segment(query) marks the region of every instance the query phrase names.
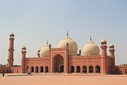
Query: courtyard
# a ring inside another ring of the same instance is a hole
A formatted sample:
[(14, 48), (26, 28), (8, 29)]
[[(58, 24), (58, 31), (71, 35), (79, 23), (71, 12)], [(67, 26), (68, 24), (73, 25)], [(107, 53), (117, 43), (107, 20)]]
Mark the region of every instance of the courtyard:
[(3, 78), (1, 73), (0, 78), (0, 84), (3, 85), (127, 85), (127, 75), (111, 75), (95, 74), (70, 74), (62, 73), (64, 74), (57, 73), (47, 74), (49, 73), (44, 74), (46, 73), (40, 73), (38, 74), (37, 73), (29, 75), (25, 74), (5, 74), (5, 75)]

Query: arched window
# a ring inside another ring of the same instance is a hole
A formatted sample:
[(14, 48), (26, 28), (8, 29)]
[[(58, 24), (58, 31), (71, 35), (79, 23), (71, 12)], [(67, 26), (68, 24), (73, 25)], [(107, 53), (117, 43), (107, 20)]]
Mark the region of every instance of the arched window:
[(93, 73), (93, 66), (91, 66), (93, 65), (89, 66), (89, 73)]
[(77, 66), (76, 68), (76, 72), (79, 73), (80, 73), (80, 66)]
[(43, 72), (43, 66), (40, 67), (40, 72)]
[(97, 65), (96, 68), (96, 73), (100, 73), (100, 66)]
[(71, 73), (74, 73), (74, 66), (71, 66)]
[(87, 67), (85, 66), (83, 66), (83, 71), (81, 72), (86, 73), (87, 73)]

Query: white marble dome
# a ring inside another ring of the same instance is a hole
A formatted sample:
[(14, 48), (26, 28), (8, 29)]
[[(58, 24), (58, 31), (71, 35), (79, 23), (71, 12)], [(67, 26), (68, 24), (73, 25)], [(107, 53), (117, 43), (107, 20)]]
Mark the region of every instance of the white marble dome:
[(95, 55), (99, 55), (100, 51), (98, 46), (93, 42), (92, 41), (91, 39), (83, 48), (82, 53), (83, 56), (88, 56)]
[(40, 51), (40, 57), (48, 57), (49, 55), (49, 47), (48, 42)]
[(57, 47), (60, 48), (65, 48), (66, 47), (66, 43), (68, 43), (69, 47), (68, 45), (69, 52), (69, 55), (73, 55), (73, 56), (77, 55), (78, 46), (76, 42), (73, 40), (67, 35), (64, 39), (59, 42)]

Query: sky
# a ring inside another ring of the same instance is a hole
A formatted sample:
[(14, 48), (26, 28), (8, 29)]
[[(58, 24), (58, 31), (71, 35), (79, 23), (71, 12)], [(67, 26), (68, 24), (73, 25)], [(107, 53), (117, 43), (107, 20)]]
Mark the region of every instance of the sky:
[[(78, 45), (78, 49), (82, 50), (85, 45), (86, 44), (87, 44), (90, 38), (90, 34), (92, 37), (92, 41), (98, 45), (100, 48), (100, 43), (103, 38), (107, 41), (107, 45), (108, 47), (111, 43), (115, 45), (115, 51), (116, 65), (124, 64), (126, 63), (127, 65), (127, 38), (126, 40), (127, 32), (127, 0), (0, 0), (0, 63), (2, 64), (6, 64), (7, 62), (8, 55), (9, 41), (9, 36), (12, 32), (13, 33), (15, 34), (14, 59), (14, 64), (19, 65), (21, 64), (21, 48), (25, 45), (27, 48), (27, 57), (37, 57), (37, 51), (43, 47), (46, 43), (48, 41), (52, 46), (52, 48), (56, 48), (58, 44), (66, 35), (68, 29), (69, 35)], [(109, 54), (109, 48), (107, 48), (108, 56)]]

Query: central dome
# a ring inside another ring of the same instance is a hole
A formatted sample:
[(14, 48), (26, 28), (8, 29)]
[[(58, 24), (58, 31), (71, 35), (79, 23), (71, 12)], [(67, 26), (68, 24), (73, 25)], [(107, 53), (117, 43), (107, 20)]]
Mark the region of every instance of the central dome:
[(83, 54), (83, 56), (87, 56), (88, 54), (88, 56), (93, 55), (99, 55), (99, 48), (96, 44), (91, 41), (93, 40), (90, 40), (83, 48), (82, 56)]
[(77, 55), (78, 46), (77, 45), (75, 41), (74, 41), (67, 35), (64, 39), (59, 42), (58, 47), (59, 48), (65, 48), (66, 47), (66, 43), (68, 43), (69, 47), (68, 45), (69, 52), (69, 55), (73, 55), (73, 56)]

